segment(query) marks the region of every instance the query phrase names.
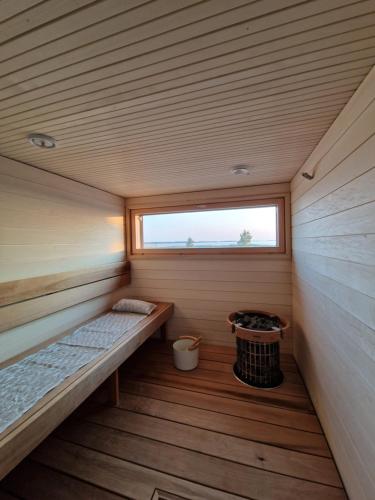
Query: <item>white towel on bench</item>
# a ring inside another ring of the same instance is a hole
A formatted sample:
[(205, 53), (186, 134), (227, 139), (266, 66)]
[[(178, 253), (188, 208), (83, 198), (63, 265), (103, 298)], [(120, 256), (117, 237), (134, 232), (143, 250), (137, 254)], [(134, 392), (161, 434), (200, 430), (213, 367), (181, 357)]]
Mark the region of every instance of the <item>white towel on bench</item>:
[(73, 346), (56, 343), (32, 355), (31, 355), (24, 359), (29, 363), (60, 369), (64, 373), (64, 377), (69, 376), (77, 371), (100, 355), (105, 350), (96, 348), (79, 346)]
[(71, 334), (12, 365), (0, 370), (0, 433), (12, 424), (31, 408), (51, 390), (55, 388), (67, 378), (102, 354), (116, 342), (132, 335), (131, 329), (147, 316), (142, 314), (110, 312), (81, 327)]
[(64, 373), (58, 368), (30, 364), (26, 358), (1, 370), (0, 375), (0, 433), (12, 423), (33, 406), (48, 392), (62, 382), (65, 377)]
[(82, 326), (72, 334), (60, 340), (59, 343), (73, 345), (101, 348), (107, 349), (122, 337), (131, 331), (132, 328), (147, 315), (143, 315), (131, 313), (122, 314), (116, 313), (109, 313), (86, 325)]

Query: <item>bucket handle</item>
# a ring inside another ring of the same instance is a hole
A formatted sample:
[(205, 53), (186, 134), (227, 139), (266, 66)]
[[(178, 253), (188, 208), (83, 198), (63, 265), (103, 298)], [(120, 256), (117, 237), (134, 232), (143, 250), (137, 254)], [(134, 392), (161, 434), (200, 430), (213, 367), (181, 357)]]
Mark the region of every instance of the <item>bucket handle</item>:
[(188, 351), (190, 351), (194, 350), (199, 347), (199, 345), (202, 339), (202, 337), (186, 336), (179, 336), (178, 339), (181, 340), (185, 339), (189, 340), (193, 340), (193, 343), (188, 347)]
[(198, 348), (200, 343), (202, 339), (202, 337), (198, 337), (188, 348), (188, 351), (190, 351), (194, 350)]

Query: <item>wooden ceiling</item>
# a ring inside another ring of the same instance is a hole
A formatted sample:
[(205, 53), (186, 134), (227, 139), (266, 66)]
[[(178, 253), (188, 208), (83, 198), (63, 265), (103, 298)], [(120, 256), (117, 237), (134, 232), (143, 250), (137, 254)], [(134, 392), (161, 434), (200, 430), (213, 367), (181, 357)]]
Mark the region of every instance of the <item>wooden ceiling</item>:
[[(124, 196), (132, 196), (289, 181), (303, 163), (375, 62), (375, 0), (204, 0), (0, 0), (0, 154)], [(26, 142), (29, 132), (47, 133), (58, 139), (58, 148), (49, 151), (37, 149)], [(236, 177), (228, 173), (232, 166), (244, 163), (254, 167), (248, 177)]]

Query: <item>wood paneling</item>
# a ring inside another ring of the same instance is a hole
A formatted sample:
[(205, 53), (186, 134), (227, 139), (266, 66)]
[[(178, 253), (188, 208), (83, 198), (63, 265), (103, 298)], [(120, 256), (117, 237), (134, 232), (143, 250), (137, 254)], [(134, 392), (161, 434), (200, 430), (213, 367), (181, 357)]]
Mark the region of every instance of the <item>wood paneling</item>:
[(33, 349), (37, 346), (50, 343), (52, 339), (71, 333), (76, 329), (78, 325), (110, 309), (115, 301), (121, 299), (124, 295), (125, 288), (119, 288), (113, 292), (98, 296), (90, 300), (75, 305), (40, 318), (30, 322), (0, 333), (0, 363), (11, 359), (20, 354)]
[(89, 300), (96, 297), (110, 293), (128, 284), (129, 280), (126, 275), (114, 277), (73, 288), (69, 288), (55, 293), (40, 297), (35, 298), (9, 305), (0, 308), (0, 333), (59, 311)]
[[(373, 0), (313, 0), (260, 0), (175, 0), (132, 0), (121, 2), (115, 0), (45, 1), (21, 0), (15, 3), (3, 0), (0, 67), (0, 152), (5, 155), (124, 196), (137, 196), (240, 186), (244, 181), (229, 174), (229, 168), (238, 163), (249, 163), (255, 167), (247, 182), (256, 185), (290, 180), (355, 91), (375, 61), (375, 8)], [(46, 152), (31, 147), (24, 137), (32, 131), (52, 134), (58, 141), (58, 149)]]
[(313, 181), (304, 180), (299, 174), (292, 180), (292, 195), (294, 272), (293, 277), (294, 293), (293, 297), (295, 354), (333, 452), (346, 487), (351, 498), (366, 500), (375, 496), (375, 483), (372, 465), (375, 461), (375, 425), (371, 416), (375, 412), (374, 372), (375, 360), (375, 252), (375, 208), (375, 162), (374, 158), (375, 110), (374, 90), (375, 84), (375, 69), (373, 69), (307, 161), (301, 171), (316, 171)]
[(59, 273), (40, 277), (30, 278), (0, 283), (0, 306), (8, 305), (25, 300), (47, 295), (68, 289), (87, 284), (118, 276), (126, 275), (126, 279), (130, 282), (130, 262), (108, 265), (92, 269)]
[(124, 239), (124, 201), (118, 197), (5, 158), (0, 158), (1, 196), (0, 226), (2, 238), (0, 247), (1, 263), (1, 282), (88, 268), (98, 265), (111, 264), (123, 261), (125, 256)]
[[(170, 323), (169, 336), (175, 338), (180, 335), (193, 334), (203, 335), (205, 342), (233, 345), (234, 341), (225, 321), (229, 313), (242, 308), (254, 308), (272, 311), (291, 319), (291, 283), (289, 209), (289, 184), (281, 184), (241, 188), (193, 192), (174, 195), (163, 195), (148, 197), (132, 198), (126, 199), (127, 209), (146, 208), (220, 202), (231, 202), (243, 199), (282, 197), (286, 199), (286, 255), (241, 255), (235, 256), (225, 255), (212, 257), (200, 255), (192, 256), (130, 256), (132, 263), (132, 283), (124, 292), (130, 296), (143, 297), (150, 300), (162, 300), (174, 302), (175, 306), (174, 316)], [(291, 349), (291, 330), (282, 345), (286, 351)]]
[[(171, 387), (162, 376), (166, 367), (165, 360), (171, 357), (170, 346), (153, 340), (140, 349), (125, 363), (120, 372), (120, 403), (118, 408), (103, 407), (92, 401), (81, 407), (76, 416), (62, 426), (0, 484), (2, 490), (29, 500), (37, 495), (52, 496), (61, 477), (63, 500), (75, 485), (78, 493), (86, 491), (90, 498), (101, 498), (103, 489), (111, 494), (143, 500), (153, 498), (172, 499), (225, 499), (246, 498), (292, 500), (307, 499), (312, 500), (345, 498), (340, 479), (315, 415), (299, 410), (290, 410), (288, 402), (276, 407), (263, 400), (263, 391), (254, 391), (255, 403), (249, 398), (240, 403), (234, 397), (237, 392), (242, 396), (245, 387), (233, 378), (232, 395), (227, 394), (226, 384), (217, 377), (220, 373), (214, 366), (209, 369), (215, 382), (210, 391), (202, 397), (201, 390), (207, 391), (202, 381), (187, 390), (178, 383)], [(210, 354), (216, 363), (223, 354), (232, 359), (235, 355), (234, 349), (201, 344), (202, 353)], [(145, 376), (152, 372), (149, 362), (157, 365), (160, 376), (145, 383), (135, 369), (142, 365)], [(26, 489), (20, 479), (32, 478), (31, 489)], [(283, 356), (289, 369), (294, 362), (292, 356)], [(276, 400), (281, 388), (268, 392)], [(153, 496), (156, 489), (169, 492), (158, 497)], [(301, 397), (308, 396), (300, 379)], [(226, 361), (227, 373), (232, 367), (232, 361)], [(54, 474), (48, 475), (48, 468), (53, 468)], [(195, 371), (184, 374), (188, 379)], [(292, 374), (298, 376), (295, 365)], [(294, 423), (304, 429), (294, 429)]]
[(114, 299), (113, 292), (129, 282), (129, 275), (124, 273), (125, 246), (124, 239), (124, 200), (116, 196), (15, 161), (0, 157), (0, 270), (1, 274), (0, 283), (1, 302), (0, 313), (0, 349), (2, 361), (53, 337), (109, 307)]

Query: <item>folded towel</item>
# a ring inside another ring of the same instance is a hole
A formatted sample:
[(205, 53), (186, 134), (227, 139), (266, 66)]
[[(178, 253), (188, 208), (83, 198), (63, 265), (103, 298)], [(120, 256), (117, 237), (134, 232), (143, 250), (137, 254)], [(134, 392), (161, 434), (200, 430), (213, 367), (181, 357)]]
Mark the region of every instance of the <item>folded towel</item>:
[(139, 300), (129, 299), (122, 299), (113, 305), (112, 310), (119, 312), (130, 312), (149, 315), (156, 307), (155, 304)]

